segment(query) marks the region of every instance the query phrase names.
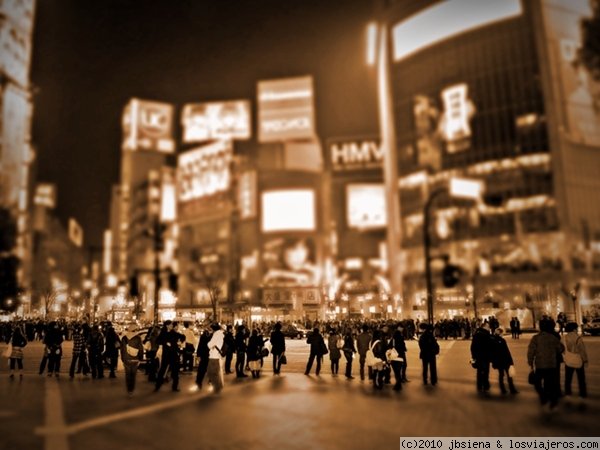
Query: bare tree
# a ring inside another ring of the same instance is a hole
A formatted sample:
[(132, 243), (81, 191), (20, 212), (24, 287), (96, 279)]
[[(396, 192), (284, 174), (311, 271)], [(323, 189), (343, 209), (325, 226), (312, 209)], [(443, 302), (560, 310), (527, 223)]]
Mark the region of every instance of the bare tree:
[(55, 305), (58, 294), (54, 289), (48, 288), (42, 292), (42, 299), (44, 306), (44, 319), (47, 319), (49, 311)]
[(222, 299), (223, 289), (225, 282), (225, 268), (224, 261), (220, 254), (216, 254), (198, 256), (195, 268), (190, 273), (190, 280), (195, 283), (203, 287), (207, 290), (212, 309), (212, 316), (213, 320), (219, 321), (218, 312), (220, 303)]

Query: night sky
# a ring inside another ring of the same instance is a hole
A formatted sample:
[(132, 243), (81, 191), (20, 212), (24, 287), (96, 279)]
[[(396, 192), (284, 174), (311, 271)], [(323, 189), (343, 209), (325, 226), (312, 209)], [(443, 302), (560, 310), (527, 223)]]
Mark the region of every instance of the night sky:
[(374, 134), (377, 129), (375, 73), (365, 65), (365, 29), (373, 14), (372, 0), (235, 0), (41, 0), (37, 4), (31, 79), (35, 87), (33, 137), (38, 156), (37, 181), (55, 182), (58, 188), (57, 213), (65, 224), (71, 215), (84, 226), (85, 245), (100, 245), (103, 230), (107, 228), (111, 185), (119, 180), (120, 128), (121, 112), (130, 97), (172, 102), (179, 112), (183, 103), (244, 98), (255, 102), (257, 80), (313, 74), (315, 86), (317, 130), (322, 141), (332, 137)]

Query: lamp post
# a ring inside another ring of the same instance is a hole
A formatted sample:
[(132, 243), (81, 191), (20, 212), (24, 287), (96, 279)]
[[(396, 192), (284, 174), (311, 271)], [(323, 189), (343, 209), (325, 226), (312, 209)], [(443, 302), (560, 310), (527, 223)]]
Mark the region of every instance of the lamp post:
[(433, 325), (434, 317), (434, 307), (435, 289), (432, 278), (431, 267), (431, 239), (430, 232), (431, 210), (434, 200), (443, 194), (449, 194), (453, 197), (464, 198), (475, 200), (480, 200), (483, 188), (483, 184), (479, 181), (457, 178), (452, 178), (448, 186), (442, 186), (435, 189), (430, 193), (425, 203), (423, 211), (423, 240), (424, 248), (427, 306), (428, 322)]

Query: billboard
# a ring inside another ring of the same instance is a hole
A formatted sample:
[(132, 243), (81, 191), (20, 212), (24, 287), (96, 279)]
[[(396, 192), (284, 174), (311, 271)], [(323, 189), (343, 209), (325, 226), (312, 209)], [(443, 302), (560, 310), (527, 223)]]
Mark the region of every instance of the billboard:
[(346, 187), (346, 201), (347, 223), (349, 228), (365, 229), (384, 228), (387, 224), (387, 219), (385, 195), (383, 184), (348, 184)]
[(521, 0), (496, 0), (492, 1), (456, 0), (448, 0), (442, 2), (438, 2), (394, 26), (392, 30), (393, 42), (393, 57), (395, 61), (400, 61), (425, 48), (468, 31), (518, 16), (522, 13)]
[(33, 202), (36, 205), (43, 206), (51, 209), (55, 208), (56, 204), (56, 185), (51, 183), (38, 183), (36, 186)]
[(250, 108), (249, 101), (239, 100), (237, 101), (215, 102), (192, 104), (185, 105), (182, 112), (183, 142), (188, 143), (219, 139), (230, 139), (245, 140), (251, 137)]
[(69, 239), (78, 247), (82, 247), (83, 243), (83, 230), (77, 221), (73, 218), (69, 218), (68, 227), (68, 231)]
[(177, 191), (178, 213), (184, 216), (193, 210), (200, 214), (197, 205), (193, 207), (192, 203), (204, 202), (218, 194), (226, 193), (230, 187), (231, 179), (232, 141), (219, 141), (214, 143), (196, 148), (181, 154), (178, 157), (177, 180)]
[(163, 153), (173, 153), (175, 149), (175, 144), (172, 137), (173, 119), (173, 106), (169, 104), (151, 101), (141, 100), (132, 98), (125, 108), (122, 119), (123, 133), (123, 149), (131, 151), (145, 150), (162, 152)]
[(383, 159), (384, 155), (379, 138), (365, 138), (363, 139), (336, 139), (328, 142), (328, 147), (332, 169), (335, 171), (348, 171), (370, 169), (381, 169), (383, 166)]
[(315, 137), (315, 124), (313, 83), (312, 76), (265, 81), (259, 81), (258, 86), (258, 136), (260, 142), (266, 142), (283, 141), (297, 139), (309, 139)]
[(313, 238), (303, 238), (288, 237), (284, 238), (274, 238), (263, 242), (262, 257), (264, 272), (262, 283), (264, 287), (313, 287), (318, 286), (321, 280), (321, 272), (318, 268), (316, 256), (316, 246)]
[(593, 81), (591, 76), (584, 67), (576, 63), (577, 52), (581, 44), (581, 35), (580, 22), (582, 18), (593, 16), (589, 3), (585, 1), (555, 0), (543, 0), (543, 7), (545, 24), (548, 34), (548, 43), (554, 64), (558, 69), (557, 78), (563, 94), (563, 103), (566, 114), (566, 126), (570, 139), (589, 145), (600, 146), (600, 91), (600, 83)]
[(262, 193), (262, 207), (261, 228), (263, 232), (304, 231), (314, 231), (316, 228), (315, 191), (311, 189), (289, 189), (287, 190), (267, 191)]

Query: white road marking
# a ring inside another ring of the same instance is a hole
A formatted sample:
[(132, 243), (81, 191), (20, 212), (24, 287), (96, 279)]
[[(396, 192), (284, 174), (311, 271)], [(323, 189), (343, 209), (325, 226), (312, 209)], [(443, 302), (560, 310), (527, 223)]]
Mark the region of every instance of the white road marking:
[(46, 379), (45, 386), (45, 429), (47, 430), (45, 434), (45, 450), (68, 450), (69, 448), (64, 417), (63, 404), (58, 379)]
[[(453, 347), (456, 342), (456, 340), (453, 340), (449, 341), (444, 341), (448, 343), (448, 345), (440, 346), (440, 354), (438, 358), (438, 365), (443, 360), (448, 353), (451, 348)], [(438, 339), (438, 343), (441, 342), (445, 342), (443, 341), (439, 341)]]

